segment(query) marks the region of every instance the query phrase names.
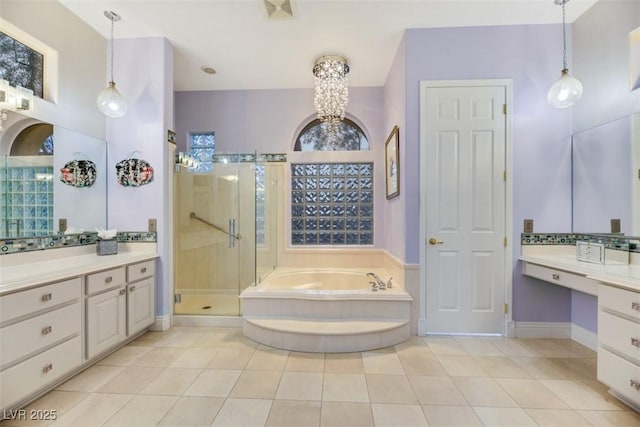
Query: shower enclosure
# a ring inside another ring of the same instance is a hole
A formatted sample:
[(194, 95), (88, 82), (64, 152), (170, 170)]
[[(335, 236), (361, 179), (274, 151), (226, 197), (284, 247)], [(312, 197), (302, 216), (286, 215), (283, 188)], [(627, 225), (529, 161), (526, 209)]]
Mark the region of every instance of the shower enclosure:
[(277, 180), (274, 176), (274, 171), (267, 162), (261, 161), (264, 157), (252, 154), (214, 155), (211, 162), (204, 163), (182, 158), (180, 153), (175, 173), (175, 250), (174, 315), (202, 315), (237, 316), (241, 314), (240, 293), (249, 286), (253, 285), (276, 265), (276, 233), (270, 232), (276, 220), (274, 199), (277, 192)]

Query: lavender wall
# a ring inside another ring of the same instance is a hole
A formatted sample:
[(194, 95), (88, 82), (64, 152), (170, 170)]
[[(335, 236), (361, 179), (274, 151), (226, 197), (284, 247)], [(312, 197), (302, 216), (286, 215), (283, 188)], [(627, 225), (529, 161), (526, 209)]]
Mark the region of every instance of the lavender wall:
[(407, 160), (407, 152), (405, 148), (406, 122), (406, 60), (405, 41), (403, 37), (387, 77), (384, 88), (384, 111), (385, 129), (392, 130), (394, 125), (399, 126), (400, 184), (400, 195), (384, 203), (384, 219), (386, 224), (403, 224), (403, 227), (384, 227), (386, 250), (399, 259), (406, 259), (405, 243), (407, 236), (413, 232), (407, 228), (404, 219), (405, 206), (407, 202), (407, 193), (405, 189), (406, 175), (404, 171), (404, 165)]
[[(189, 132), (216, 131), (216, 151), (233, 153), (242, 152), (290, 152), (301, 128), (316, 116), (313, 104), (314, 89), (278, 89), (272, 90), (197, 91), (175, 93), (176, 110), (176, 128), (179, 150), (185, 150)], [(350, 88), (350, 98), (346, 114), (362, 127), (376, 149), (384, 143), (383, 114), (383, 95), (382, 88)]]
[[(123, 231), (148, 229), (148, 218), (157, 218), (158, 233), (159, 270), (156, 286), (156, 314), (167, 315), (170, 308), (168, 294), (170, 280), (171, 250), (167, 242), (173, 225), (169, 223), (168, 209), (172, 201), (169, 194), (169, 176), (172, 171), (169, 165), (167, 130), (173, 128), (173, 49), (165, 38), (153, 38), (121, 39), (115, 41), (115, 49), (119, 59), (115, 64), (114, 76), (119, 90), (128, 102), (128, 112), (123, 118), (107, 119), (108, 165), (108, 227)], [(148, 161), (154, 169), (154, 177), (152, 183), (139, 187), (123, 187), (116, 182), (115, 163), (130, 157), (135, 157)]]
[[(413, 29), (405, 31), (407, 82), (406, 86), (407, 112), (405, 143), (406, 149), (404, 188), (407, 199), (405, 216), (407, 225), (406, 262), (419, 263), (419, 124), (419, 81), (424, 80), (488, 79), (513, 79), (513, 104), (510, 109), (512, 125), (512, 157), (513, 213), (514, 229), (510, 236), (515, 261), (520, 253), (519, 239), (523, 218), (533, 218), (538, 232), (565, 232), (571, 228), (570, 145), (572, 123), (571, 110), (556, 110), (546, 103), (546, 93), (551, 83), (559, 77), (562, 51), (561, 26), (554, 25), (532, 25), (422, 29)], [(569, 290), (522, 276), (518, 261), (513, 262), (513, 319), (523, 321), (570, 321), (571, 297)]]
[(640, 27), (640, 1), (630, 0), (605, 1), (601, 0), (584, 13), (573, 25), (573, 41), (575, 49), (573, 55), (573, 74), (583, 82), (584, 93), (579, 102), (573, 107), (574, 117), (574, 132), (578, 132), (615, 119), (640, 111), (640, 90), (630, 91), (629, 82), (629, 32)]

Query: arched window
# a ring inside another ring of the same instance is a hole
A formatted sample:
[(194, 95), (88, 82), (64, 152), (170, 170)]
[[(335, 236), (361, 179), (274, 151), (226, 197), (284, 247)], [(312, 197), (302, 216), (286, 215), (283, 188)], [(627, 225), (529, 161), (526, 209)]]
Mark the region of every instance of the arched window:
[(294, 147), (294, 151), (350, 151), (369, 150), (369, 143), (367, 138), (361, 128), (351, 120), (346, 118), (338, 123), (337, 128), (331, 129), (326, 123), (316, 119), (307, 124), (299, 134)]
[[(372, 245), (374, 233), (373, 215), (374, 209), (374, 162), (360, 160), (358, 155), (343, 153), (344, 160), (326, 162), (324, 154), (318, 153), (313, 158), (318, 158), (318, 162), (291, 163), (291, 202), (290, 209), (291, 245), (297, 246), (348, 245)], [(362, 151), (370, 149), (370, 144), (361, 128), (351, 120), (345, 119), (340, 122), (337, 129), (328, 129), (326, 124), (316, 119), (305, 126), (298, 136), (294, 145), (294, 151)]]

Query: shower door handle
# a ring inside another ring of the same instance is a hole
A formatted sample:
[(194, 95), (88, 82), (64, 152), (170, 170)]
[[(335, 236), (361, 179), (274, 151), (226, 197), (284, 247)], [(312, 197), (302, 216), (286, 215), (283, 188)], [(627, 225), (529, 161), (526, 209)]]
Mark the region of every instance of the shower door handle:
[(233, 243), (233, 247), (237, 246), (236, 245), (236, 221), (237, 220), (233, 219), (231, 221), (232, 226), (231, 237)]
[(231, 217), (228, 221), (228, 226), (229, 244), (228, 248), (232, 248), (234, 244), (234, 241), (232, 227), (232, 221)]

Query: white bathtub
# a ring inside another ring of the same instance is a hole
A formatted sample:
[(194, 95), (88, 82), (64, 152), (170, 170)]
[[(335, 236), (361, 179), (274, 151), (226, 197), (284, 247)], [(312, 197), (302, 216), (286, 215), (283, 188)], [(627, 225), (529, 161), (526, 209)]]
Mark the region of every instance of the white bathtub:
[[(257, 292), (264, 294), (278, 294), (289, 293), (293, 295), (322, 296), (345, 296), (349, 295), (358, 296), (367, 296), (373, 298), (388, 296), (402, 296), (407, 295), (403, 288), (403, 284), (390, 276), (388, 272), (382, 269), (328, 269), (310, 268), (306, 269), (294, 268), (278, 268), (270, 274), (258, 285), (248, 289), (248, 293)], [(372, 272), (379, 276), (387, 284), (390, 278), (392, 282), (392, 288), (374, 291), (371, 282), (375, 280), (366, 274)]]
[(344, 352), (369, 350), (397, 344), (410, 338), (409, 326), (412, 298), (404, 291), (402, 282), (392, 279), (392, 288), (372, 292), (371, 277), (366, 276), (368, 272), (375, 272), (386, 284), (391, 276), (383, 269), (323, 269), (277, 268), (256, 286), (250, 286), (241, 293), (244, 335), (253, 340), (269, 346), (295, 351), (314, 352)]

